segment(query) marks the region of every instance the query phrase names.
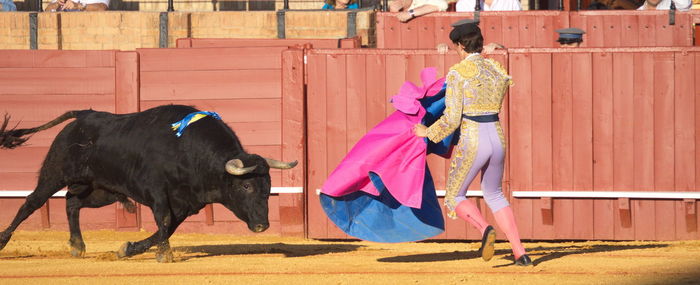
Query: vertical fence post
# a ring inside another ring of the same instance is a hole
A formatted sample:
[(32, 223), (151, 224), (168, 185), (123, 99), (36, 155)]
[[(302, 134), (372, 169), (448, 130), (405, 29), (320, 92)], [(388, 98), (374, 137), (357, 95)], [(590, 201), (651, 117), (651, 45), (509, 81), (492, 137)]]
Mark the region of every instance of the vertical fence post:
[(356, 18), (357, 12), (353, 11), (349, 11), (347, 15), (347, 38), (351, 38), (356, 36), (357, 32), (355, 31), (357, 30), (356, 25)]
[(286, 37), (285, 32), (285, 10), (279, 10), (281, 11), (277, 11), (277, 24), (278, 38), (283, 39)]
[(168, 0), (168, 6), (167, 11), (169, 12), (173, 12), (174, 10), (174, 0)]
[(166, 12), (162, 12), (160, 13), (159, 22), (159, 48), (167, 48), (168, 46), (168, 13)]
[(34, 50), (38, 49), (38, 18), (37, 20), (38, 14), (36, 13), (29, 13), (30, 36), (30, 49)]

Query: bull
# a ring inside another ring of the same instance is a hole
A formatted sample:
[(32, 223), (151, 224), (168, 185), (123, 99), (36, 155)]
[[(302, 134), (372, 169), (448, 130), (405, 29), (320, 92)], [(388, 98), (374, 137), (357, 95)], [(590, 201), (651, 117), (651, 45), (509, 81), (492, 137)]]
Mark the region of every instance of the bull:
[(129, 198), (151, 208), (158, 230), (145, 240), (124, 243), (116, 253), (121, 258), (140, 254), (157, 245), (156, 258), (159, 262), (171, 262), (173, 258), (168, 239), (187, 217), (197, 213), (207, 204), (220, 203), (232, 212), (254, 232), (262, 232), (268, 228), (268, 200), (271, 189), (270, 168), (288, 169), (297, 165), (296, 161), (287, 163), (246, 152), (233, 130), (220, 120), (208, 115), (193, 123), (178, 137), (170, 125), (199, 110), (189, 106), (167, 105), (132, 114), (115, 114), (90, 110), (70, 111), (43, 125), (27, 129), (8, 129), (8, 115), (0, 127), (0, 148), (14, 148), (23, 144), (31, 134), (50, 128), (70, 119), (74, 119), (61, 130), (52, 143), (42, 165), (35, 190), (28, 196), (11, 223), (0, 235), (0, 250), (7, 244), (16, 228), (55, 193), (67, 187), (66, 210), (69, 222), (71, 254), (77, 257), (84, 255), (85, 247), (79, 224), (79, 210), (85, 207), (101, 207), (119, 201), (130, 211), (135, 209)]

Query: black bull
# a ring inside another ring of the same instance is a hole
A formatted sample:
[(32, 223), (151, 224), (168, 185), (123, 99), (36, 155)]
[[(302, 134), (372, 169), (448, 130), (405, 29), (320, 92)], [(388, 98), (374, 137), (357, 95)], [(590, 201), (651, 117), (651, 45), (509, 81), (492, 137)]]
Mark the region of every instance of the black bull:
[(52, 127), (64, 121), (75, 118), (55, 138), (41, 168), (36, 189), (29, 195), (12, 222), (0, 235), (0, 250), (5, 246), (20, 223), (45, 203), (54, 194), (67, 186), (66, 209), (69, 221), (71, 253), (75, 256), (83, 256), (85, 249), (79, 225), (79, 210), (84, 207), (96, 208), (120, 201), (128, 211), (134, 209), (128, 197), (151, 208), (158, 228), (152, 236), (137, 242), (127, 242), (118, 251), (119, 258), (144, 253), (153, 245), (157, 245), (157, 260), (163, 262), (173, 261), (168, 239), (186, 218), (197, 213), (208, 203), (220, 203), (230, 210), (254, 232), (262, 232), (268, 228), (268, 200), (271, 188), (269, 168), (287, 169), (295, 166), (296, 162), (287, 163), (246, 153), (234, 132), (223, 122), (209, 116), (203, 118), (187, 127), (181, 137), (177, 137), (170, 125), (197, 110), (189, 106), (167, 105), (136, 113), (120, 115), (90, 110), (68, 112), (50, 122), (36, 128), (7, 130), (8, 116), (0, 127), (0, 148), (15, 148), (27, 140), (26, 136)]

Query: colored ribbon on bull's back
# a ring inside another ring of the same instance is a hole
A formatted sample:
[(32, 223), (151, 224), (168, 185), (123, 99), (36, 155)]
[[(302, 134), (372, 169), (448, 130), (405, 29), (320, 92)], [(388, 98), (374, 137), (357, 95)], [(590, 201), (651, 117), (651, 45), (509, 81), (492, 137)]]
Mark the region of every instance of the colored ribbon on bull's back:
[(444, 78), (436, 79), (437, 71), (433, 68), (426, 68), (420, 73), (423, 84), (420, 88), (409, 82), (404, 83), (398, 95), (392, 97), (392, 103), (397, 110), (367, 133), (350, 151), (328, 178), (321, 189), (320, 202), (327, 216), (341, 229), (347, 234), (365, 240), (380, 242), (403, 242), (427, 239), (444, 232), (444, 222), (437, 198), (433, 181), (426, 163), (426, 153), (447, 154), (453, 137), (449, 137), (442, 144), (436, 145), (413, 134), (413, 126), (418, 123), (429, 125), (439, 118), (444, 109)]
[(187, 127), (191, 124), (207, 116), (210, 116), (219, 120), (221, 120), (220, 116), (216, 112), (202, 111), (194, 112), (187, 115), (181, 120), (177, 122), (171, 124), (171, 128), (176, 132), (176, 137), (181, 137), (181, 136), (185, 129)]

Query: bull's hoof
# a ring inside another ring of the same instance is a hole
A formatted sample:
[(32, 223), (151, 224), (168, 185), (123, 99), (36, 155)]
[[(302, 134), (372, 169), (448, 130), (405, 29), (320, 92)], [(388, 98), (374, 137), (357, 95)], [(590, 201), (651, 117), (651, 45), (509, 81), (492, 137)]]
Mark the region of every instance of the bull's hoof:
[(73, 241), (73, 239), (72, 239), (70, 240), (69, 241), (69, 246), (71, 247), (70, 254), (74, 257), (81, 258), (79, 257), (84, 257), (85, 253), (85, 245), (83, 241), (82, 243), (82, 240), (77, 241)]
[(168, 252), (158, 253), (156, 255), (156, 260), (160, 263), (172, 263), (174, 260), (173, 256), (172, 251), (166, 251)]
[(123, 258), (131, 256), (131, 248), (133, 245), (133, 243), (131, 242), (125, 242), (120, 248), (117, 253), (117, 257), (119, 258)]
[(71, 249), (70, 253), (73, 257), (80, 258), (84, 257), (85, 253), (85, 249), (84, 245), (81, 247), (79, 247), (71, 245)]

